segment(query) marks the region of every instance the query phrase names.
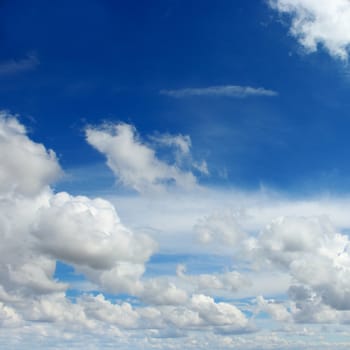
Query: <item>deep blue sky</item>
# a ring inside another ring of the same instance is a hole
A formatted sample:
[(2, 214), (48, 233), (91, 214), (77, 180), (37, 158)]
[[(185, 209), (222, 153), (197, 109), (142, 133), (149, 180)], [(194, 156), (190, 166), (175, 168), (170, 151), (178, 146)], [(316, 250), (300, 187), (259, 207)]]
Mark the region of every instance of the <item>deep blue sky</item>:
[[(142, 136), (158, 132), (190, 134), (192, 140), (194, 156), (207, 159), (211, 176), (203, 181), (246, 188), (258, 188), (261, 184), (281, 190), (302, 193), (322, 190), (339, 192), (350, 189), (348, 151), (350, 140), (347, 136), (350, 125), (348, 114), (350, 84), (345, 65), (321, 52), (310, 55), (303, 53), (281, 19), (262, 1), (231, 0), (211, 1), (172, 0), (146, 1), (1, 1), (0, 14), (0, 62), (4, 64), (12, 60), (20, 62), (34, 56), (39, 62), (31, 68), (0, 75), (0, 108), (20, 114), (24, 123), (31, 128), (33, 138), (56, 151), (64, 168), (69, 169), (104, 161), (84, 140), (83, 129), (86, 124), (97, 124), (104, 120), (133, 123)], [(279, 95), (275, 97), (253, 96), (245, 99), (222, 97), (190, 97), (179, 99), (159, 94), (159, 90), (215, 86), (234, 85), (261, 87), (277, 91)], [(226, 168), (228, 179), (219, 178)]]

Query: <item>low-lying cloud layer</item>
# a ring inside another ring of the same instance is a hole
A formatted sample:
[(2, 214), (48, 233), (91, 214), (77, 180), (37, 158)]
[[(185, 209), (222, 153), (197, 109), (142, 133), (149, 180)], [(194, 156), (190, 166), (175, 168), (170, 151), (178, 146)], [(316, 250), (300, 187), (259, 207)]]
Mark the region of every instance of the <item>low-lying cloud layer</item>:
[[(23, 125), (13, 116), (2, 112), (0, 119), (0, 156), (1, 162), (0, 209), (0, 321), (3, 331), (0, 335), (0, 344), (5, 348), (15, 348), (15, 339), (29, 346), (39, 341), (49, 348), (51, 338), (77, 349), (82, 346), (81, 335), (95, 338), (90, 349), (118, 346), (122, 348), (140, 347), (151, 348), (157, 347), (186, 348), (215, 346), (219, 348), (287, 348), (293, 344), (287, 340), (286, 329), (307, 333), (309, 345), (318, 337), (319, 329), (307, 332), (304, 324), (335, 324), (341, 327), (350, 321), (350, 240), (340, 229), (349, 227), (339, 207), (333, 206), (333, 212), (319, 202), (318, 206), (287, 202), (280, 206), (275, 200), (231, 192), (224, 195), (218, 190), (188, 186), (186, 195), (180, 185), (189, 176), (191, 185), (197, 183), (195, 175), (180, 169), (180, 164), (190, 151), (191, 139), (182, 135), (158, 135), (152, 141), (176, 149), (173, 165), (159, 159), (153, 148), (139, 138), (133, 125), (121, 124), (107, 128), (87, 128), (87, 140), (107, 157), (108, 163), (121, 184), (142, 192), (147, 188), (147, 198), (137, 195), (114, 198), (132, 225), (122, 223), (112, 202), (105, 199), (71, 195), (65, 192), (56, 193), (50, 185), (63, 173), (55, 153), (30, 140)], [(70, 280), (56, 273), (57, 261), (72, 268), (76, 277)], [(159, 192), (160, 183), (167, 190), (167, 178), (173, 178), (181, 192)], [(336, 220), (334, 224), (317, 209), (328, 210)], [(200, 262), (196, 267), (186, 256), (190, 253)], [(210, 263), (219, 257), (226, 261), (219, 266)], [(157, 255), (163, 259), (158, 265), (151, 261)], [(5, 332), (12, 335), (14, 340), (6, 343)], [(165, 270), (151, 273), (152, 266)], [(200, 260), (206, 253), (209, 261)], [(260, 324), (261, 316), (267, 326)], [(172, 268), (167, 267), (172, 260)]]

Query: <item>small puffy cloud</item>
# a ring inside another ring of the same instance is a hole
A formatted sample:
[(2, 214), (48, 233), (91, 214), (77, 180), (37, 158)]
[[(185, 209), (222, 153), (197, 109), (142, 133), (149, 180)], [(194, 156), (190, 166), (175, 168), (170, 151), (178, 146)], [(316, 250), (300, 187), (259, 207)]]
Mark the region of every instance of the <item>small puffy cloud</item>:
[(278, 303), (273, 300), (267, 300), (263, 298), (265, 297), (259, 296), (256, 299), (257, 307), (256, 311), (257, 313), (262, 312), (264, 312), (268, 314), (274, 319), (278, 321), (287, 321), (287, 322), (292, 320), (291, 314), (288, 310), (282, 303)]
[[(137, 135), (134, 127), (128, 124), (120, 124), (105, 126), (101, 128), (94, 128), (90, 127), (86, 129), (86, 136), (87, 142), (107, 157), (107, 163), (118, 179), (122, 184), (139, 192), (161, 191), (170, 186), (174, 186), (185, 189), (190, 189), (196, 187), (196, 179), (192, 172), (181, 170), (178, 164), (169, 164), (159, 159), (156, 154), (155, 150), (141, 141)], [(189, 146), (184, 138), (179, 138), (175, 141), (168, 138), (166, 142), (177, 145), (181, 151), (186, 150)]]
[(248, 321), (244, 314), (236, 307), (228, 303), (220, 302), (216, 303), (213, 298), (200, 294), (194, 294), (191, 299), (191, 306), (192, 310), (196, 311), (200, 317), (203, 322), (208, 325), (217, 326), (229, 326), (232, 328), (242, 329), (248, 326)]
[(177, 287), (174, 283), (170, 283), (163, 279), (157, 278), (159, 279), (154, 279), (148, 280), (144, 282), (143, 290), (140, 296), (141, 296), (142, 300), (154, 305), (181, 305), (185, 304), (188, 298), (187, 293), (183, 290)]
[(186, 274), (186, 266), (182, 265), (177, 265), (177, 276), (179, 277), (189, 285), (193, 285), (198, 293), (199, 292), (205, 290), (226, 290), (231, 292), (235, 292), (247, 286), (251, 285), (251, 283), (248, 278), (247, 278), (237, 271), (231, 271), (220, 274), (206, 274), (190, 275)]
[(256, 88), (256, 87), (233, 85), (226, 85), (224, 86), (214, 86), (199, 88), (187, 88), (175, 90), (161, 90), (159, 94), (165, 95), (176, 98), (182, 98), (196, 96), (210, 96), (223, 97), (240, 98), (244, 98), (252, 96), (264, 96), (271, 97), (279, 95), (276, 91), (271, 90), (260, 87)]
[(139, 318), (139, 314), (133, 308), (130, 304), (125, 302), (119, 305), (111, 303), (110, 301), (105, 299), (105, 298), (101, 293), (95, 297), (90, 295), (88, 295), (81, 297), (78, 303), (83, 307), (85, 313), (89, 318), (101, 321), (107, 324), (117, 325), (122, 328), (136, 328)]
[(269, 3), (272, 8), (283, 14), (289, 15), (291, 19), (291, 25), (290, 32), (299, 42), (303, 46), (307, 52), (316, 52), (320, 44), (328, 51), (331, 56), (344, 60), (348, 60), (348, 50), (350, 42), (350, 2), (346, 0), (269, 0)]

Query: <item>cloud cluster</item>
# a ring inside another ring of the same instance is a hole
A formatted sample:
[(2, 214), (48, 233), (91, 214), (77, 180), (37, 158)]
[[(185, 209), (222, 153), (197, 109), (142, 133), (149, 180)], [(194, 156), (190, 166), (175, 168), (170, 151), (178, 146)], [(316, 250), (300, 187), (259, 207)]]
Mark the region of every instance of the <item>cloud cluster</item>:
[(350, 241), (348, 236), (337, 232), (326, 217), (282, 217), (275, 220), (264, 229), (257, 238), (251, 239), (250, 254), (262, 269), (276, 268), (289, 274), (292, 278), (292, 284), (289, 288), (290, 299), (294, 302), (291, 313), (297, 322), (329, 322), (338, 321), (344, 322), (348, 320), (350, 308), (349, 298), (350, 294), (350, 257), (349, 253)]
[(350, 4), (348, 0), (269, 0), (270, 6), (282, 14), (288, 14), (291, 18), (291, 25), (290, 32), (308, 52), (315, 52), (318, 48), (319, 43), (334, 57), (343, 60), (348, 60), (348, 50), (350, 42)]
[[(159, 346), (158, 339), (165, 339), (170, 348), (183, 348), (183, 341), (176, 343), (182, 337), (193, 341), (193, 346), (215, 344), (219, 347), (256, 347), (260, 340), (270, 348), (281, 348), (284, 338), (273, 338), (271, 333), (260, 339), (258, 334), (235, 342), (233, 336), (249, 334), (257, 330), (259, 318), (268, 316), (268, 321), (295, 327), (302, 323), (322, 324), (327, 323), (345, 324), (350, 322), (350, 241), (348, 236), (335, 227), (327, 217), (319, 215), (291, 215), (301, 211), (305, 214), (314, 214), (320, 211), (320, 206), (280, 204), (265, 206), (260, 197), (230, 200), (226, 203), (222, 196), (209, 203), (210, 208), (217, 204), (232, 210), (219, 210), (203, 217), (208, 208), (204, 202), (218, 193), (203, 190), (192, 194), (195, 205), (172, 193), (165, 192), (153, 200), (160, 202), (160, 208), (154, 203), (148, 208), (141, 196), (136, 196), (141, 208), (132, 203), (131, 208), (142, 223), (141, 211), (150, 221), (150, 229), (157, 222), (164, 240), (169, 230), (174, 230), (173, 239), (168, 241), (172, 252), (177, 244), (188, 245), (189, 228), (194, 227), (195, 234), (208, 253), (230, 255), (230, 267), (221, 265), (220, 269), (201, 259), (199, 272), (188, 262), (190, 273), (186, 272), (186, 264), (173, 264), (173, 273), (149, 273), (147, 263), (158, 247), (155, 240), (144, 234), (136, 233), (121, 222), (112, 203), (104, 199), (73, 196), (65, 192), (55, 193), (49, 185), (63, 173), (54, 152), (28, 138), (25, 127), (14, 117), (2, 112), (0, 120), (0, 158), (2, 162), (0, 194), (0, 325), (8, 332), (16, 332), (20, 340), (49, 337), (76, 341), (79, 334), (98, 337), (95, 349), (102, 345), (104, 339), (115, 339), (111, 342), (129, 348), (135, 339), (146, 339), (150, 348)], [(87, 128), (88, 141), (106, 155), (111, 167), (115, 166), (118, 178), (138, 190), (158, 190), (157, 176), (164, 180), (169, 174), (170, 169), (176, 169), (176, 181), (186, 173), (179, 166), (190, 153), (191, 139), (182, 135), (158, 135), (154, 142), (176, 149), (174, 164), (170, 165), (157, 157), (154, 149), (140, 140), (131, 125), (117, 124), (113, 129)], [(88, 286), (85, 292), (79, 290), (73, 299), (66, 294), (75, 283), (58, 279), (55, 274), (57, 260), (67, 264), (83, 277)], [(349, 225), (342, 211), (337, 207), (331, 207), (338, 224)], [(155, 174), (143, 180), (142, 175), (152, 167)], [(282, 211), (291, 214), (270, 220)], [(173, 218), (166, 217), (167, 209), (172, 212)], [(155, 218), (149, 218), (149, 212), (154, 212)]]
[(49, 185), (62, 172), (53, 151), (47, 151), (44, 146), (33, 142), (27, 137), (25, 129), (16, 119), (3, 113), (0, 119), (0, 158), (2, 166), (0, 172), (0, 227), (1, 241), (0, 273), (3, 292), (16, 296), (41, 294), (64, 291), (68, 286), (56, 280), (53, 277), (57, 260), (70, 264), (103, 289), (118, 292), (127, 292), (138, 288), (139, 280), (144, 271), (144, 264), (155, 250), (155, 243), (149, 238), (143, 235), (136, 236), (121, 223), (115, 209), (108, 201), (101, 199), (91, 199), (81, 196), (72, 196), (66, 193), (53, 193)]
[[(8, 329), (25, 327), (38, 336), (54, 329), (62, 336), (75, 337), (72, 333), (104, 334), (117, 335), (121, 339), (129, 332), (153, 332), (152, 337), (176, 337), (180, 334), (185, 335), (189, 332), (207, 329), (211, 332), (245, 332), (250, 328), (249, 319), (232, 303), (216, 302), (212, 297), (201, 294), (190, 294), (165, 278), (144, 278), (146, 263), (157, 248), (155, 242), (146, 235), (134, 233), (122, 224), (112, 203), (100, 198), (93, 199), (83, 196), (73, 196), (65, 192), (54, 193), (50, 185), (62, 172), (54, 152), (30, 140), (23, 125), (13, 116), (2, 113), (0, 120), (0, 158), (2, 162), (0, 196), (0, 233), (2, 243), (0, 247), (0, 323), (2, 327)], [(67, 264), (93, 284), (100, 294), (79, 294), (73, 302), (66, 294), (70, 283), (59, 281), (55, 276), (57, 260)], [(172, 168), (160, 162), (148, 147), (136, 141), (130, 126), (123, 125), (121, 138), (126, 137), (126, 145), (147, 158), (153, 165), (160, 166), (165, 172)], [(124, 294), (137, 298), (143, 305), (136, 307), (127, 301), (112, 302), (102, 293), (109, 293), (116, 296)], [(188, 153), (189, 139), (177, 138), (175, 144), (182, 153)], [(95, 139), (114, 137), (97, 130), (89, 130), (89, 136)], [(179, 178), (183, 175), (179, 169), (174, 172)], [(46, 324), (44, 328), (37, 328), (37, 324)], [(223, 276), (223, 282), (229, 280), (229, 276)]]

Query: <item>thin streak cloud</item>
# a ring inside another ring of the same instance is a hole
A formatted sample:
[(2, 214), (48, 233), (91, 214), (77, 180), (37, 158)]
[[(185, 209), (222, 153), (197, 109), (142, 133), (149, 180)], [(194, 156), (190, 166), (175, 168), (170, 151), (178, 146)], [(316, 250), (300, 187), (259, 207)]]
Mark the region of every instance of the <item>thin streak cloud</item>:
[(195, 96), (214, 96), (225, 97), (240, 98), (244, 98), (252, 96), (262, 96), (273, 97), (278, 95), (278, 92), (268, 89), (262, 87), (254, 88), (256, 87), (233, 85), (226, 85), (224, 86), (214, 86), (202, 88), (188, 88), (172, 90), (167, 90), (165, 89), (160, 91), (160, 94), (165, 95), (176, 98), (181, 98)]
[(0, 76), (7, 76), (12, 75), (26, 71), (34, 70), (40, 63), (38, 57), (34, 54), (30, 54), (26, 56), (28, 57), (18, 60), (14, 60), (14, 59), (6, 61), (0, 62)]

